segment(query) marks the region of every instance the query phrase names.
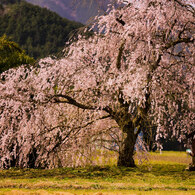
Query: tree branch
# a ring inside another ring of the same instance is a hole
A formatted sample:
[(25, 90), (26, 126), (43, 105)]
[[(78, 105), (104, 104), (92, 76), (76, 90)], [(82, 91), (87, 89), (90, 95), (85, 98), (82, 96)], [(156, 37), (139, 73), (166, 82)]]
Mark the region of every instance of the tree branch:
[(117, 58), (116, 66), (119, 71), (121, 68), (121, 62), (122, 56), (124, 49), (125, 42), (124, 40), (120, 46)]
[[(59, 94), (57, 95), (55, 95), (54, 98), (54, 103), (65, 103), (70, 104), (82, 109), (95, 110), (98, 108), (91, 106), (89, 106), (85, 105), (78, 102), (71, 97), (67, 95)], [(61, 100), (58, 98), (64, 98), (67, 100)]]
[(116, 18), (117, 23), (118, 22), (123, 26), (126, 24), (121, 18), (123, 16), (121, 16), (118, 18)]
[[(65, 103), (73, 105), (77, 107), (86, 110), (84, 109), (91, 110), (102, 110), (106, 112), (111, 116), (113, 115), (113, 113), (112, 109), (108, 106), (107, 106), (103, 108), (92, 106), (88, 106), (78, 102), (71, 97), (67, 95), (59, 94), (57, 95), (56, 95), (53, 97), (54, 101), (54, 103)], [(64, 98), (67, 100), (61, 100), (58, 98)]]
[(176, 45), (180, 43), (193, 43), (194, 41), (194, 39), (192, 39), (189, 37), (187, 38), (181, 38), (176, 40), (169, 43), (164, 47), (162, 48), (164, 49), (168, 49), (175, 46)]
[[(92, 124), (96, 121), (98, 120), (102, 120), (110, 117), (110, 115), (105, 115), (107, 116), (103, 116), (95, 120), (93, 120), (89, 122), (84, 125), (78, 126), (68, 132), (66, 136), (58, 142), (57, 142), (53, 148), (49, 151), (47, 152), (50, 153), (55, 150), (55, 149), (61, 145), (66, 143), (67, 139), (70, 135), (72, 132), (74, 133), (73, 137), (74, 136), (83, 128), (87, 128), (86, 127)], [(76, 132), (74, 132), (75, 131), (76, 129)]]
[(182, 7), (188, 8), (186, 9), (191, 12), (193, 15), (194, 17), (195, 15), (195, 10), (193, 6), (189, 4), (184, 4), (179, 0), (173, 0), (180, 5)]

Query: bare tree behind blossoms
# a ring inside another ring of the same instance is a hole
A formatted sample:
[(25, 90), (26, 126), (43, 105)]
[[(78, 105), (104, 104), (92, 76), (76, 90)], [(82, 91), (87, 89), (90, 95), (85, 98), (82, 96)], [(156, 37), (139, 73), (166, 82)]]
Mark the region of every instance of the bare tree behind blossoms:
[(0, 149), (1, 167), (12, 166), (37, 166), (49, 167), (78, 165), (87, 161), (103, 140), (118, 140), (119, 149), (118, 166), (134, 167), (134, 147), (139, 133), (149, 131), (152, 126), (157, 125), (157, 140), (162, 137), (166, 138), (170, 134), (181, 140), (185, 139), (186, 135), (194, 131), (194, 74), (195, 70), (194, 63), (194, 42), (195, 14), (192, 2), (181, 0), (154, 0), (124, 1), (118, 0), (118, 8), (111, 7), (108, 14), (97, 18), (98, 32), (88, 39), (80, 37), (78, 41), (73, 43), (64, 50), (64, 57), (60, 59), (47, 58), (40, 61), (36, 68), (28, 68), (22, 67), (10, 70), (1, 75), (0, 90), (0, 124)]

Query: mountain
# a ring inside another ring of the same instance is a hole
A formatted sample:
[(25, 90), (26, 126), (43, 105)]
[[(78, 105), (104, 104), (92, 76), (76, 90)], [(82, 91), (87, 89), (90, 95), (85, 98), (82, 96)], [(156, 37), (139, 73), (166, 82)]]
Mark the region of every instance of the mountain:
[(112, 1), (110, 0), (25, 0), (33, 4), (38, 5), (42, 7), (45, 7), (57, 13), (61, 16), (68, 19), (80, 22), (84, 24), (86, 24), (89, 20), (92, 17), (96, 16), (98, 13), (98, 11), (102, 12), (106, 11), (107, 7), (107, 5)]
[(5, 34), (11, 38), (11, 40), (19, 44), (26, 52), (30, 56), (34, 57), (35, 59), (40, 58), (47, 56), (51, 54), (56, 54), (64, 48), (65, 42), (70, 38), (70, 32), (74, 31), (79, 28), (83, 26), (81, 23), (74, 22), (67, 19), (61, 17), (55, 13), (45, 8), (42, 8), (26, 2), (22, 0), (0, 0), (0, 36)]

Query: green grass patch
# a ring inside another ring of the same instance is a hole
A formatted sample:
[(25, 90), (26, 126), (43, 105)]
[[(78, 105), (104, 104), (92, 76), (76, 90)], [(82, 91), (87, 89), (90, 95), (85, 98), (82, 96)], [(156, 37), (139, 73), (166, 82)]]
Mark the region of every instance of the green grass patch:
[[(195, 194), (195, 173), (185, 170), (191, 159), (183, 152), (163, 152), (163, 154), (155, 153), (151, 153), (149, 162), (139, 165), (135, 168), (118, 167), (114, 165), (105, 165), (71, 168), (61, 168), (48, 170), (40, 169), (19, 169), (13, 168), (6, 170), (0, 170), (0, 194), (75, 194), (117, 194), (170, 194)], [(114, 154), (110, 157), (114, 159)]]

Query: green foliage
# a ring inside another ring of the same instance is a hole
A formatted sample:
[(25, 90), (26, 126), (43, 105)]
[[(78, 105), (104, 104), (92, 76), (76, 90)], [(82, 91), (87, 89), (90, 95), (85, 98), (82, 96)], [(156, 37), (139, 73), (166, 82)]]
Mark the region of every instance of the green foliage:
[(28, 3), (23, 1), (19, 3), (11, 4), (4, 6), (4, 13), (0, 15), (0, 37), (4, 34), (8, 35), (26, 51), (28, 55), (33, 56), (35, 59), (45, 57), (51, 54), (55, 54), (61, 51), (64, 47), (67, 40), (68, 42), (70, 32), (83, 26), (82, 24), (70, 21), (66, 19), (62, 18), (55, 13), (50, 11), (45, 8), (41, 8)]
[(34, 59), (25, 54), (25, 51), (20, 48), (18, 44), (14, 42), (9, 40), (6, 36), (7, 35), (2, 35), (4, 36), (0, 37), (0, 73), (9, 69), (15, 67), (19, 66), (23, 64), (29, 64), (34, 62)]

